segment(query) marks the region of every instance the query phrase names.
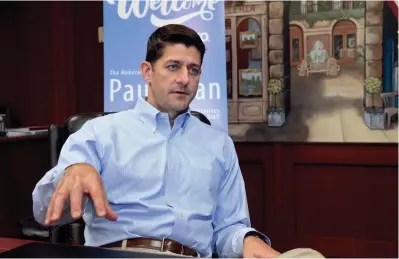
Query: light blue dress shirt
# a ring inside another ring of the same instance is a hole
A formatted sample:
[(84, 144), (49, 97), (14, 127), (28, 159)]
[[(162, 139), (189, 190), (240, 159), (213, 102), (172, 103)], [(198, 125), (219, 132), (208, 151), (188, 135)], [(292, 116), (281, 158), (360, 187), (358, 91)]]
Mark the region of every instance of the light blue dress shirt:
[[(194, 249), (203, 257), (210, 257), (213, 250), (220, 257), (242, 257), (243, 237), (250, 231), (256, 231), (251, 228), (245, 188), (233, 142), (227, 134), (202, 122), (188, 112), (180, 115), (175, 121), (172, 129), (167, 114), (161, 113), (141, 97), (133, 109), (93, 119), (84, 124), (80, 130), (69, 137), (63, 146), (57, 166), (48, 171), (36, 186), (33, 192), (33, 210), (35, 218), (39, 223), (44, 224), (47, 208), (56, 184), (62, 176), (65, 168), (76, 163), (88, 163), (95, 167), (101, 176), (106, 194), (112, 208), (118, 215), (118, 220), (113, 222), (96, 216), (92, 201), (88, 199), (84, 202), (85, 245), (98, 246), (125, 239), (139, 237), (170, 238)], [(62, 219), (56, 224), (64, 224), (72, 221), (67, 204)], [(266, 236), (262, 235), (265, 242), (271, 243)]]

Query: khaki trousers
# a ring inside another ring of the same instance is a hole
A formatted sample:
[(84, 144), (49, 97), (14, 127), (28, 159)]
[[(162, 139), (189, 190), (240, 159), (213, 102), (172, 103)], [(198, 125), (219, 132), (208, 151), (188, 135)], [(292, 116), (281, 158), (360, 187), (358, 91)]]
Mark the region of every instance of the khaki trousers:
[(278, 258), (325, 258), (322, 254), (312, 249), (306, 248), (296, 248), (298, 249), (293, 249), (285, 252), (281, 254)]

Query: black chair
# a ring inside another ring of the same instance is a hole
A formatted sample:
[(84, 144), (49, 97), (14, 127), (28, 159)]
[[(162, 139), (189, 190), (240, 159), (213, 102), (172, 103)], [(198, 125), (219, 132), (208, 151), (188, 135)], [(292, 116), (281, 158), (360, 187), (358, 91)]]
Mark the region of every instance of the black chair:
[[(61, 244), (84, 244), (84, 222), (82, 218), (70, 223), (63, 225), (52, 226), (50, 227), (41, 225), (35, 221), (33, 217), (21, 222), (22, 230), (21, 238), (37, 240)], [(88, 120), (98, 117), (106, 115), (111, 113), (98, 112), (100, 113), (82, 113), (69, 117), (62, 126), (52, 124), (49, 129), (50, 149), (50, 166), (53, 167), (57, 166), (59, 156), (63, 145), (69, 136), (80, 129)], [(211, 125), (211, 123), (206, 116), (201, 113), (196, 111), (192, 111), (191, 114), (196, 117), (205, 124)]]

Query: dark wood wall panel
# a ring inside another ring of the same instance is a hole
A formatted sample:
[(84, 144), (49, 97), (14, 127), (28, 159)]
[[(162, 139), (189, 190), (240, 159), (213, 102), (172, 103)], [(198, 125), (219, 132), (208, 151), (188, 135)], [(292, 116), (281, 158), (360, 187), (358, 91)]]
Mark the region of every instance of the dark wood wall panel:
[(103, 18), (102, 7), (103, 3), (100, 1), (74, 1), (75, 43), (75, 61), (74, 65), (75, 69), (75, 74), (77, 93), (76, 98), (76, 108), (77, 112), (96, 112), (103, 111), (104, 89), (104, 78), (103, 43), (98, 43), (98, 27), (103, 26)]
[(268, 228), (267, 224), (268, 220), (266, 220), (270, 215), (269, 211), (271, 211), (272, 205), (269, 198), (272, 193), (271, 185), (272, 181), (270, 178), (271, 174), (264, 174), (271, 166), (271, 160), (265, 160), (264, 157), (267, 156), (272, 157), (272, 148), (268, 146), (253, 144), (255, 145), (246, 145), (237, 150), (237, 154), (240, 159), (239, 162), (242, 173), (245, 180), (247, 196), (251, 218), (251, 223), (258, 228), (257, 229), (263, 233), (268, 234)]
[(266, 214), (267, 212), (266, 208), (267, 200), (267, 195), (265, 186), (266, 180), (265, 181), (266, 176), (264, 173), (263, 163), (241, 163), (241, 169), (246, 180), (246, 189), (247, 197), (249, 205), (249, 212), (251, 216), (251, 223), (257, 226), (258, 230), (265, 233), (267, 229), (265, 225)]
[(1, 73), (0, 82), (0, 105), (4, 105), (11, 108), (12, 116), (12, 124), (17, 126), (48, 123), (53, 120), (53, 101), (52, 97), (53, 91), (51, 80), (52, 80), (51, 57), (51, 26), (52, 22), (49, 15), (51, 12), (51, 4), (44, 2), (6, 2), (0, 1), (0, 28), (2, 35), (0, 42), (0, 51), (1, 55), (0, 68)]
[[(397, 152), (391, 152), (394, 150), (387, 149), (387, 145), (376, 143), (333, 143), (327, 145), (323, 143), (306, 143), (304, 144), (296, 144), (294, 149), (292, 151), (292, 162), (301, 163), (333, 164), (350, 165), (355, 165), (353, 164), (362, 165), (397, 165)], [(345, 147), (345, 152), (337, 152), (341, 147)], [(370, 147), (374, 147), (371, 151)]]
[[(398, 153), (396, 145), (348, 144), (297, 144), (267, 143), (255, 145), (250, 143), (235, 143), (238, 153), (246, 185), (263, 190), (256, 195), (249, 193), (248, 197), (250, 209), (258, 215), (266, 215), (262, 224), (257, 217), (252, 225), (269, 235), (274, 246), (281, 251), (301, 247), (310, 247), (318, 250), (328, 257), (397, 257), (398, 201), (398, 168), (397, 157)], [(254, 177), (260, 167), (252, 168), (253, 173), (245, 166), (249, 164), (264, 164), (265, 179)], [(262, 208), (256, 202), (260, 195), (267, 195), (266, 202)], [(264, 188), (259, 187), (259, 180), (265, 184)]]
[(81, 26), (74, 23), (74, 6), (73, 2), (62, 1), (58, 2), (52, 2), (51, 9), (49, 14), (51, 21), (51, 51), (52, 57), (51, 64), (52, 84), (53, 94), (51, 97), (53, 101), (54, 119), (49, 123), (55, 123), (62, 124), (68, 117), (77, 112), (76, 105), (76, 100), (77, 92), (75, 80), (75, 68), (74, 64), (75, 60), (75, 49), (80, 47), (75, 45), (74, 31), (76, 26)]
[(0, 138), (0, 222), (0, 237), (16, 237), (20, 236), (20, 220), (25, 219), (32, 216), (32, 192), (39, 179), (50, 169), (49, 158), (49, 141), (46, 136), (33, 136), (25, 138), (9, 139)]
[(68, 117), (78, 112), (97, 111), (103, 111), (103, 44), (98, 42), (98, 27), (102, 25), (102, 2), (96, 1), (82, 2), (78, 1), (6, 2), (0, 2), (0, 28), (2, 32), (2, 39), (0, 43), (0, 53), (2, 57), (0, 63), (0, 70), (3, 74), (0, 78), (0, 106), (7, 106), (11, 109), (12, 127), (19, 127), (31, 125), (47, 125), (53, 123), (61, 123)]
[[(316, 165), (294, 165), (292, 178), (293, 198), (291, 204), (294, 213), (292, 218), (294, 226), (292, 230), (296, 246), (304, 244), (324, 250), (330, 256), (338, 257), (343, 256), (355, 256), (364, 257), (389, 255), (394, 247), (391, 241), (396, 239), (396, 232), (391, 229), (397, 225), (397, 216), (394, 212), (397, 202), (397, 182), (392, 181), (397, 175), (397, 169), (391, 166), (384, 167), (364, 166)], [(373, 254), (369, 251), (372, 246)], [(359, 250), (359, 246), (366, 248)], [(386, 215), (381, 219), (381, 215)], [(345, 246), (345, 254), (343, 252)]]

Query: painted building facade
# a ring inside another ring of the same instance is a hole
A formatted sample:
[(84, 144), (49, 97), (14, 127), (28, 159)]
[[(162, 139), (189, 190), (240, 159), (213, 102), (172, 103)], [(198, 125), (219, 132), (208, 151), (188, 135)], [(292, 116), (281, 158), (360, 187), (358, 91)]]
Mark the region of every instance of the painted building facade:
[[(242, 135), (248, 135), (248, 129), (263, 130), (266, 137), (278, 135), (267, 128), (278, 127), (284, 129), (285, 134), (292, 135), (287, 128), (293, 127), (292, 132), (300, 131), (294, 127), (300, 122), (312, 120), (316, 117), (329, 116), (320, 107), (329, 103), (336, 108), (341, 107), (339, 113), (345, 113), (342, 107), (354, 108), (358, 110), (355, 120), (367, 128), (384, 129), (384, 101), (380, 94), (384, 89), (383, 70), (383, 39), (384, 1), (349, 1), (337, 0), (331, 1), (304, 0), (300, 1), (225, 1), (225, 7), (227, 83), (228, 91), (229, 121), (232, 132)], [(308, 96), (300, 97), (303, 86), (312, 87), (316, 90), (309, 90)], [(320, 109), (312, 112), (305, 111), (306, 116), (296, 110), (303, 108)], [(341, 104), (329, 97), (330, 92), (334, 94), (336, 99), (343, 99)], [(276, 139), (291, 139), (279, 135)], [(314, 127), (308, 125), (306, 131)], [(251, 126), (260, 124), (269, 126)], [(352, 107), (347, 102), (354, 103)], [(319, 96), (312, 93), (319, 92)], [(378, 86), (373, 88), (374, 83)]]

